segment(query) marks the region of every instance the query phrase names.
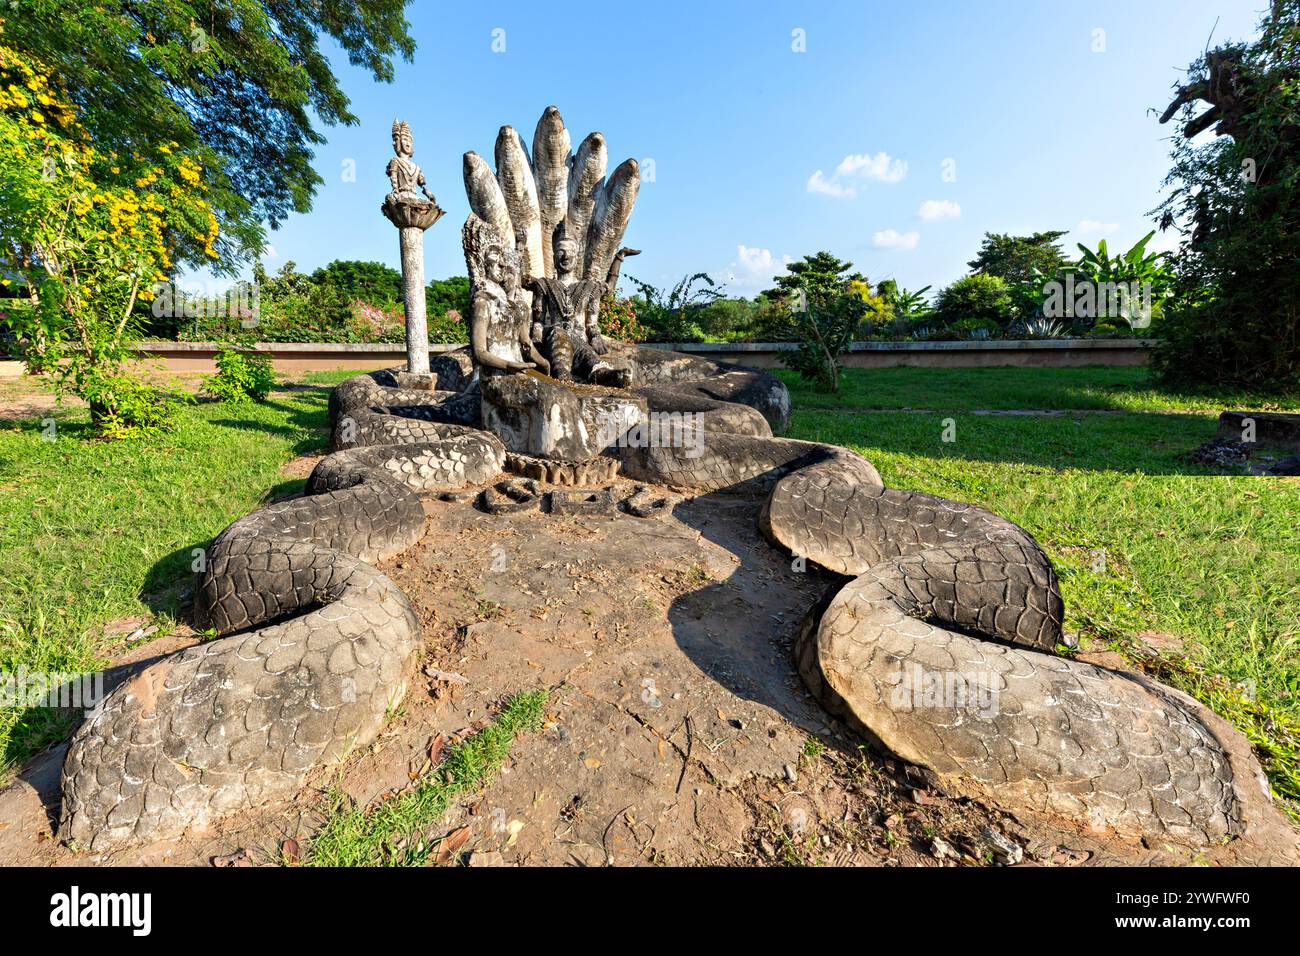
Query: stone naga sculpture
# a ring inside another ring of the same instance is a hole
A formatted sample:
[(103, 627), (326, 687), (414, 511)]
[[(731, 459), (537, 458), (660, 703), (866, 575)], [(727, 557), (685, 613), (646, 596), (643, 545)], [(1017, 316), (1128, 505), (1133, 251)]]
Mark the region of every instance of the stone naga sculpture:
[[(870, 741), (937, 776), (945, 787), (1007, 809), (1067, 818), (1089, 828), (1207, 847), (1237, 841), (1248, 859), (1295, 861), (1296, 834), (1274, 808), (1248, 742), (1202, 704), (1154, 680), (1058, 655), (1064, 607), (1052, 562), (1027, 531), (982, 508), (884, 485), (874, 465), (848, 448), (776, 437), (790, 424), (789, 395), (782, 382), (763, 372), (662, 350), (609, 343), (638, 384), (634, 391), (582, 390), (516, 372), (548, 365), (536, 351), (522, 269), (541, 304), (537, 314), (596, 352), (574, 299), (580, 282), (608, 282), (635, 193), (635, 162), (603, 184), (604, 139), (592, 133), (568, 163), (567, 135), (553, 106), (539, 124), (532, 169), (513, 129), (498, 140), (499, 179), (471, 152), (464, 167), (473, 211), (462, 230), (474, 301), (472, 353), (439, 356), (433, 389), (407, 390), (393, 371), (359, 376), (336, 387), (329, 401), (335, 452), (319, 461), (301, 498), (270, 505), (234, 522), (211, 544), (196, 594), (196, 610), (219, 637), (156, 662), (113, 691), (74, 737), (64, 767), (61, 837), (93, 848), (169, 836), (296, 792), (312, 768), (338, 761), (379, 735), (387, 708), (401, 698), (421, 637), (410, 601), (373, 565), (410, 547), (424, 530), (420, 493), (490, 482), (519, 453), (580, 463), (605, 450), (604, 426), (624, 413), (616, 432), (651, 414), (691, 414), (700, 441), (626, 442), (610, 448), (624, 477), (700, 493), (742, 493), (758, 499), (757, 531), (789, 552), (842, 578), (808, 614), (795, 646), (795, 667), (816, 698)], [(955, 691), (929, 700), (926, 682)]]
[[(505, 242), (513, 241), (533, 313), (534, 365), (540, 369), (543, 350), (550, 372), (562, 380), (577, 375), (622, 388), (630, 382), (630, 371), (617, 363), (597, 358), (607, 351), (598, 327), (600, 297), (612, 291), (624, 256), (637, 253), (620, 247), (639, 189), (640, 171), (636, 159), (627, 159), (606, 180), (607, 154), (603, 134), (591, 133), (572, 154), (570, 137), (557, 108), (549, 106), (536, 126), (531, 160), (517, 132), (510, 126), (501, 127), (495, 147), (496, 173), (473, 150), (464, 154), (464, 179), (472, 215)], [(475, 226), (472, 234), (467, 230), (465, 251), (471, 275), (486, 273), (485, 264), (474, 259), (492, 243), (471, 244), (482, 227)]]

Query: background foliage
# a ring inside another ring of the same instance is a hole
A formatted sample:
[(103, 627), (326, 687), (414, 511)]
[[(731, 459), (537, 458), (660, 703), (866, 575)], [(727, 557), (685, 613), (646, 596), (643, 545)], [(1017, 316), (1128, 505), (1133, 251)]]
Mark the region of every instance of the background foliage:
[[(1300, 0), (1275, 0), (1255, 42), (1220, 46), (1190, 64), (1188, 84), (1234, 85), (1232, 111), (1216, 107), (1209, 120), (1219, 120), (1219, 137), (1204, 143), (1190, 137), (1207, 123), (1195, 99), (1184, 104), (1179, 117), (1185, 135), (1174, 140), (1172, 169), (1166, 181), (1172, 192), (1159, 208), (1162, 225), (1191, 236), (1176, 259), (1177, 280), (1162, 331), (1164, 342), (1152, 365), (1165, 382), (1187, 385), (1215, 383), (1300, 388)], [(1227, 64), (1228, 71), (1211, 73), (1215, 64)]]

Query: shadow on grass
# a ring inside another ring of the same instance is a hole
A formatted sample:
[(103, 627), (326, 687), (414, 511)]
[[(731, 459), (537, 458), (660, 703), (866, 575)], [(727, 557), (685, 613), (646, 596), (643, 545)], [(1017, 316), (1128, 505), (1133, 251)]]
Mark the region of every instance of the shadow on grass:
[[(323, 403), (317, 407), (305, 408), (300, 405), (269, 399), (258, 406), (280, 412), (282, 416), (274, 423), (251, 417), (241, 418), (222, 417), (210, 420), (212, 425), (248, 431), (255, 431), (292, 438), (298, 436), (290, 448), (297, 456), (323, 451), (329, 443), (327, 407)], [(239, 406), (231, 406), (229, 411), (237, 411)], [(327, 395), (328, 389), (321, 393)]]

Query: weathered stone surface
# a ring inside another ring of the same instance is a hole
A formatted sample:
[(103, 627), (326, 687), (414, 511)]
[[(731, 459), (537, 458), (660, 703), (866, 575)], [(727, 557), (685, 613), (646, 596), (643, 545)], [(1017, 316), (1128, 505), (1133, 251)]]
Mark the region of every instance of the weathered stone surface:
[(653, 518), (669, 513), (683, 499), (679, 496), (658, 494), (646, 486), (639, 486), (629, 498), (625, 501), (623, 506), (628, 513), (641, 518)]
[(1025, 530), (982, 509), (921, 494), (885, 488), (871, 463), (842, 448), (773, 438), (756, 429), (736, 435), (734, 412), (711, 406), (715, 379), (688, 380), (690, 362), (668, 355), (637, 368), (668, 383), (639, 390), (656, 407), (686, 408), (684, 395), (698, 402), (706, 437), (703, 449), (661, 446), (620, 448), (625, 476), (697, 491), (769, 489), (759, 524), (766, 535), (801, 559), (854, 578), (810, 613), (796, 648), (797, 668), (818, 699), (875, 743), (963, 790), (1007, 807), (1027, 809), (1130, 835), (1160, 833), (1188, 844), (1203, 845), (1246, 834), (1295, 844), (1295, 837), (1259, 793), (1257, 764), (1242, 756), (1244, 742), (1193, 700), (1151, 681), (1058, 656), (1063, 606), (1051, 563)]
[[(396, 555), (418, 540), (426, 521), (418, 493), (490, 481), (501, 469), (506, 451), (493, 435), (468, 427), (369, 410), (362, 433), (381, 445), (353, 444), (321, 460), (307, 482), (306, 496), (268, 506), (233, 523), (209, 547), (196, 595), (196, 613), (222, 637), (161, 660), (112, 691), (74, 736), (63, 766), (61, 837), (86, 848), (168, 837), (296, 791), (312, 767), (342, 759), (377, 736), (387, 709), (404, 695), (411, 656), (419, 641), (419, 624), (403, 593), (368, 563)], [(386, 389), (370, 375), (334, 395), (336, 429), (368, 399), (397, 400), (438, 417), (439, 392)], [(374, 422), (395, 422), (396, 444)]]
[(594, 457), (613, 445), (630, 428), (647, 417), (647, 402), (633, 394), (590, 388), (583, 388), (534, 375), (511, 375), (484, 378), (481, 383), (483, 425), (501, 439), (508, 450), (536, 457), (581, 460)]
[(540, 510), (544, 494), (535, 480), (524, 478), (518, 478), (501, 482), (491, 488), (484, 489), (481, 495), (481, 502), (484, 509), (492, 514), (513, 514), (528, 511)]
[(1300, 414), (1290, 414), (1270, 412), (1238, 411), (1226, 411), (1220, 414), (1217, 437), (1246, 442), (1246, 434), (1253, 434), (1254, 444), (1261, 446), (1276, 446), (1293, 448), (1300, 451)]
[(433, 371), (422, 373), (414, 373), (403, 370), (395, 373), (394, 377), (398, 388), (420, 391), (432, 391), (438, 386), (438, 377)]
[(554, 485), (588, 487), (612, 480), (619, 471), (618, 458), (601, 456), (578, 461), (539, 458), (514, 452), (507, 452), (504, 469), (508, 472)]
[(521, 288), (522, 277), (520, 257), (511, 240), (499, 232), (495, 226), (471, 213), (462, 230), (462, 241), (471, 282), (470, 299), (470, 351), (475, 365), (484, 376), (528, 370), (538, 365), (530, 338), (528, 297)]
[(618, 510), (618, 500), (614, 497), (613, 488), (607, 488), (564, 491), (556, 490), (549, 493), (550, 513), (560, 515), (592, 514), (605, 515), (614, 515)]

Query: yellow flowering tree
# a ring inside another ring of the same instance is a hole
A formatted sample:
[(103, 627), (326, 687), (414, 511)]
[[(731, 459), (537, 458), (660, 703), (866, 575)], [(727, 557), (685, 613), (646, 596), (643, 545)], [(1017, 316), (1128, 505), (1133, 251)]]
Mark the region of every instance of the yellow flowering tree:
[(149, 300), (153, 283), (167, 279), (175, 262), (215, 259), (219, 224), (207, 200), (203, 169), (196, 158), (168, 143), (156, 144), (152, 155), (122, 155), (98, 149), (79, 123), (77, 111), (50, 70), (0, 44), (0, 253), (4, 285), (25, 285), (31, 306), (10, 320), (32, 372), (46, 375), (60, 392), (72, 392), (88, 400), (97, 422), (116, 428), (149, 422), (126, 422), (128, 403), (147, 416), (150, 399), (120, 373), (138, 332), (135, 319), (137, 303)]

